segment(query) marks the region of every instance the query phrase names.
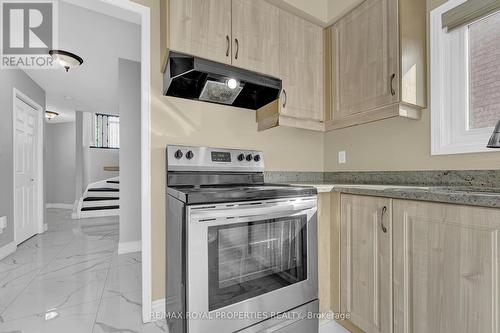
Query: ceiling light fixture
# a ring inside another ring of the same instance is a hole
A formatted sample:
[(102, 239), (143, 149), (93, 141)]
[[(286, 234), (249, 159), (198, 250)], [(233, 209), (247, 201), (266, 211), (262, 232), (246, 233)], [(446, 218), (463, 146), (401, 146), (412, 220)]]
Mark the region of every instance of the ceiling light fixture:
[(77, 55), (66, 51), (60, 50), (50, 50), (49, 53), (53, 60), (57, 61), (60, 65), (66, 69), (66, 72), (68, 72), (70, 68), (74, 68), (78, 67), (83, 64), (83, 59)]
[(46, 111), (45, 114), (45, 116), (49, 121), (58, 116), (59, 116), (59, 113), (52, 111)]

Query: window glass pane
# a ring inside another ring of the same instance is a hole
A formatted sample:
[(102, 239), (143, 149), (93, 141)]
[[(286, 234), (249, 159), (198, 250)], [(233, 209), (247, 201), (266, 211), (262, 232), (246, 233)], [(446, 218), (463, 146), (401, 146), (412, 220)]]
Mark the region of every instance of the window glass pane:
[(101, 148), (119, 148), (119, 117), (117, 116), (95, 114), (93, 120), (94, 118), (94, 146)]
[(474, 23), (469, 26), (469, 128), (474, 129), (494, 126), (500, 118), (500, 12), (494, 14)]

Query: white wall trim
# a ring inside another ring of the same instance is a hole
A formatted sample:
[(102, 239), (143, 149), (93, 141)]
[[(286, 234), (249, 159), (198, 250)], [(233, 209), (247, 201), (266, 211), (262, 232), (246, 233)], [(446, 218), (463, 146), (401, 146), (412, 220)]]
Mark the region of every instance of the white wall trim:
[(151, 246), (152, 242), (151, 235), (151, 147), (150, 138), (150, 74), (151, 68), (150, 61), (151, 43), (150, 8), (131, 1), (115, 0), (100, 0), (103, 2), (132, 12), (140, 15), (141, 19), (141, 123), (141, 214), (142, 264), (142, 314), (143, 322), (151, 322), (152, 296), (152, 277), (151, 254), (152, 250)]
[(486, 148), (487, 143), (494, 128), (469, 129), (468, 122), (469, 95), (468, 58), (468, 30), (467, 26), (448, 32), (442, 25), (442, 14), (451, 9), (465, 2), (467, 0), (450, 0), (430, 13), (430, 73), (431, 95), (431, 155), (441, 155), (486, 152), (495, 152), (495, 150)]
[(172, 297), (167, 299), (165, 298), (159, 299), (152, 302), (152, 321), (163, 320), (166, 318), (166, 305), (168, 304), (172, 304), (176, 302), (180, 302), (179, 298), (174, 297)]
[(72, 210), (73, 208), (73, 204), (54, 203), (53, 203), (46, 203), (45, 207), (47, 208), (64, 209), (68, 209)]
[(15, 155), (16, 139), (15, 135), (16, 127), (16, 98), (20, 99), (38, 111), (37, 127), (37, 163), (37, 204), (36, 215), (38, 222), (37, 224), (38, 228), (38, 233), (42, 233), (46, 231), (44, 224), (44, 168), (43, 164), (44, 150), (44, 121), (45, 117), (43, 108), (24, 93), (14, 87), (13, 90), (13, 102), (12, 106), (13, 108), (12, 113), (13, 117), (12, 126), (13, 131), (12, 138), (13, 166), (12, 194), (13, 196), (13, 227), (14, 241), (17, 245), (16, 230), (16, 216), (15, 212), (16, 210), (15, 189), (16, 185), (15, 180), (15, 172), (16, 168), (15, 163)]
[(119, 255), (129, 253), (140, 252), (142, 248), (141, 241), (132, 241), (130, 242), (119, 242), (118, 247), (118, 253)]
[(162, 299), (156, 300), (152, 302), (152, 308), (151, 310), (154, 315), (152, 317), (152, 321), (161, 320), (165, 319), (165, 313), (166, 299), (164, 298)]
[(16, 242), (14, 241), (13, 241), (9, 243), (0, 248), (0, 260), (4, 259), (6, 257), (11, 254), (15, 252), (17, 248)]

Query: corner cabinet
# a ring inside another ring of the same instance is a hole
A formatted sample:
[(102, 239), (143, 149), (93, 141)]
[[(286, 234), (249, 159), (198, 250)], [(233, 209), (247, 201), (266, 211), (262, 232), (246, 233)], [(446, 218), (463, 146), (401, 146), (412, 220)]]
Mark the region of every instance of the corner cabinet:
[(323, 33), (324, 29), (285, 11), (280, 9), (279, 22), (279, 76), (284, 84), (280, 99), (257, 111), (257, 121), (259, 130), (263, 130), (278, 126), (284, 126), (301, 128), (320, 131), (324, 131), (324, 56)]
[(400, 116), (419, 120), (421, 110), (426, 107), (427, 98), (426, 75), (426, 9), (425, 0), (366, 0), (328, 29), (327, 34), (331, 55), (330, 71), (331, 79), (331, 102), (328, 120), (325, 126), (327, 130), (342, 128), (392, 117)]
[(392, 222), (391, 199), (341, 194), (341, 244), (340, 249), (342, 256), (340, 262), (341, 281), (340, 286), (340, 311), (344, 313), (350, 313), (350, 322), (368, 333), (387, 333), (392, 332), (392, 273), (391, 269), (392, 253)]

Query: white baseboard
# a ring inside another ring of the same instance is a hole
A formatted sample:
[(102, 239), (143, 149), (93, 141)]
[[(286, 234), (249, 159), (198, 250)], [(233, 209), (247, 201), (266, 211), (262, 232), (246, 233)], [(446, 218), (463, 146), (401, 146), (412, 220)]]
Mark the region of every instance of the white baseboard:
[(119, 242), (118, 247), (118, 255), (123, 254), (136, 252), (140, 252), (142, 249), (141, 245), (141, 241), (134, 241), (130, 242)]
[(347, 330), (339, 324), (334, 320), (324, 322), (320, 322), (319, 331), (319, 333), (349, 333), (349, 331)]
[(165, 311), (167, 302), (168, 303), (172, 303), (180, 301), (178, 300), (180, 299), (173, 297), (168, 298), (170, 299), (165, 299), (165, 298), (157, 300), (152, 302), (151, 311), (152, 311), (151, 316), (151, 321), (164, 320), (166, 312)]
[(0, 247), (0, 260), (15, 252), (17, 248), (15, 241), (11, 241), (13, 242), (9, 243), (2, 247)]
[(164, 299), (160, 299), (152, 302), (151, 311), (151, 319), (152, 321), (163, 320), (165, 317), (165, 308), (166, 300)]
[(69, 204), (55, 203), (46, 203), (46, 208), (66, 209), (70, 209), (73, 210), (73, 204)]

